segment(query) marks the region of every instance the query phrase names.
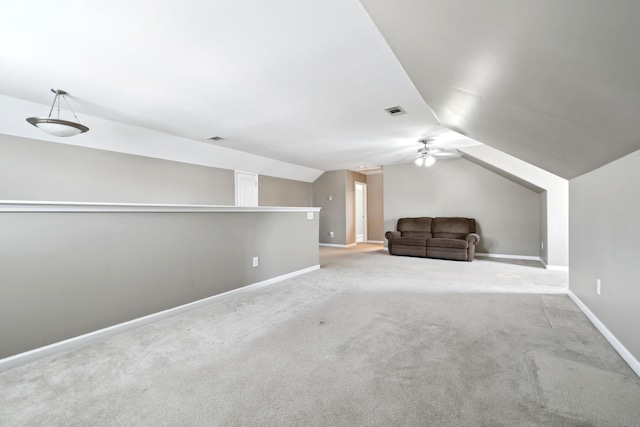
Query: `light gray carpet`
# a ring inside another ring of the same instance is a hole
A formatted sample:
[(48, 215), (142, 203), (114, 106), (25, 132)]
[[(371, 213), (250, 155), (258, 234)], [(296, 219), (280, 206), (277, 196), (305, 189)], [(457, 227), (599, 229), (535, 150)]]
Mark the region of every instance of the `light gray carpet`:
[(322, 269), (251, 292), (220, 298), (203, 307), (114, 336), (73, 351), (62, 353), (0, 374), (0, 426), (64, 425), (137, 426), (215, 425), (222, 426), (462, 426), (638, 426), (640, 418), (640, 380), (566, 295), (566, 273), (488, 260), (470, 263), (391, 256), (368, 245), (350, 251), (322, 248)]

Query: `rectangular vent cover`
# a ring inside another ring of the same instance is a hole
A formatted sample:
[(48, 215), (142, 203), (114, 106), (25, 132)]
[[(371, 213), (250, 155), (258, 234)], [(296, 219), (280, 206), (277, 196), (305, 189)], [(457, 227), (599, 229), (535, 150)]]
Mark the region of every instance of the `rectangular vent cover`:
[(385, 111), (392, 116), (394, 116), (404, 114), (406, 113), (400, 106), (396, 105), (396, 106), (385, 108)]

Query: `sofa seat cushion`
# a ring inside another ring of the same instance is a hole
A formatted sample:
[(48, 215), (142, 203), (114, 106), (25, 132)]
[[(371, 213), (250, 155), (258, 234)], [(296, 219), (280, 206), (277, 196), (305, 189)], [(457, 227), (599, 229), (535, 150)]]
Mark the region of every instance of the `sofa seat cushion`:
[(397, 246), (401, 245), (406, 246), (419, 246), (426, 247), (427, 241), (429, 241), (425, 238), (417, 237), (405, 237), (401, 237), (393, 238), (392, 243), (393, 246)]
[(440, 248), (463, 249), (468, 249), (468, 243), (466, 240), (462, 239), (438, 238), (432, 238), (427, 241), (427, 247), (432, 248)]
[(426, 245), (418, 246), (420, 245), (393, 245), (390, 250), (390, 254), (394, 255), (398, 255), (418, 257), (423, 257), (423, 258), (427, 256), (427, 250)]
[(457, 248), (426, 247), (426, 256), (430, 258), (437, 258), (441, 259), (454, 260), (465, 261), (469, 260), (468, 256), (467, 249)]

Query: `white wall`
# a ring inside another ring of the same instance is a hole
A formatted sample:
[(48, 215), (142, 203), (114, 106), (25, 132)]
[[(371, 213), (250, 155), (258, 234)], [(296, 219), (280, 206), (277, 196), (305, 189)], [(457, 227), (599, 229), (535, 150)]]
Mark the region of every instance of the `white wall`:
[[(638, 270), (640, 252), (638, 227), (640, 215), (640, 150), (596, 170), (576, 178), (570, 181), (570, 289), (638, 361), (640, 359), (640, 286)], [(596, 278), (602, 280), (601, 295), (596, 294)]]
[(19, 99), (0, 95), (0, 129), (2, 134), (22, 137), (62, 144), (74, 145), (136, 155), (233, 170), (237, 169), (269, 176), (308, 182), (312, 182), (320, 175), (322, 171), (222, 147), (216, 146), (206, 142), (179, 137), (139, 127), (128, 125), (112, 120), (107, 120), (82, 114), (82, 121), (90, 125), (91, 131), (71, 138), (60, 138), (49, 135), (26, 122), (25, 118), (33, 116), (34, 112), (45, 111), (51, 107)]
[(386, 230), (394, 230), (398, 219), (402, 217), (437, 216), (455, 216), (476, 218), (481, 240), (476, 252), (487, 253), (539, 257), (540, 199), (539, 194), (464, 159), (440, 160), (431, 168), (419, 168), (412, 163), (384, 166), (384, 213)]

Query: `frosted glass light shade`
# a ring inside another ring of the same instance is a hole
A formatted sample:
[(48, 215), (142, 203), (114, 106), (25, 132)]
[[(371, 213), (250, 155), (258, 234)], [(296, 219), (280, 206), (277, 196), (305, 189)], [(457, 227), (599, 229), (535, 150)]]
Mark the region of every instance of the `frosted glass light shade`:
[(422, 156), (416, 159), (414, 163), (419, 167), (424, 165), (425, 160), (426, 159)]
[(424, 160), (424, 166), (427, 167), (432, 166), (434, 163), (435, 165), (436, 160), (434, 157), (430, 156), (426, 156)]
[(45, 132), (58, 137), (67, 137), (76, 135), (82, 133), (87, 132), (89, 128), (79, 123), (59, 119), (47, 118), (40, 118), (33, 117), (25, 119), (31, 124), (37, 127)]

